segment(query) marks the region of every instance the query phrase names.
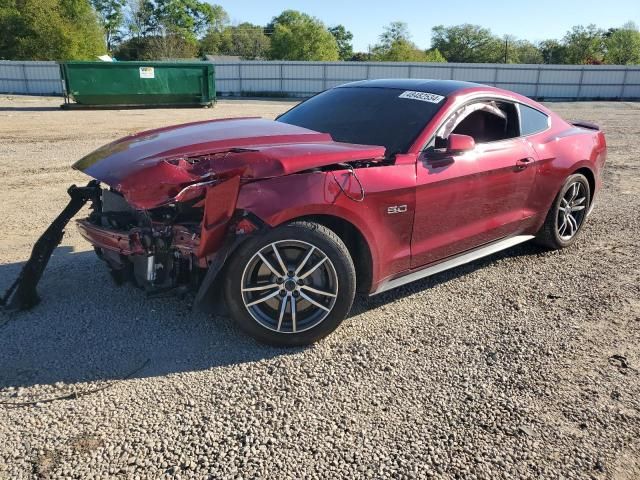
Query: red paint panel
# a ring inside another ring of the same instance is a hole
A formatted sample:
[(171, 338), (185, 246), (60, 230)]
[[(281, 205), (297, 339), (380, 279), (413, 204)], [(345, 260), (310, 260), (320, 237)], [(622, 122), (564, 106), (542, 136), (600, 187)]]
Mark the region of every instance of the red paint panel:
[[(172, 201), (184, 200), (176, 197), (183, 189), (191, 184), (238, 175), (244, 178), (261, 178), (285, 175), (308, 169), (347, 161), (378, 158), (384, 155), (384, 147), (340, 143), (332, 141), (329, 135), (286, 124), (264, 119), (230, 119), (222, 121), (201, 122), (146, 132), (126, 138), (100, 148), (77, 162), (73, 167), (111, 186), (123, 194), (129, 203), (139, 209), (153, 208)], [(229, 149), (244, 149), (230, 152)]]
[(77, 220), (77, 226), (80, 233), (83, 237), (93, 245), (97, 247), (117, 252), (123, 255), (132, 255), (144, 253), (144, 249), (139, 241), (138, 237), (130, 232), (119, 232), (98, 227), (87, 220)]
[(218, 184), (208, 187), (205, 199), (204, 210), (200, 240), (195, 256), (202, 257), (215, 252), (222, 242), (227, 229), (227, 223), (235, 211), (240, 183), (240, 177), (237, 176)]

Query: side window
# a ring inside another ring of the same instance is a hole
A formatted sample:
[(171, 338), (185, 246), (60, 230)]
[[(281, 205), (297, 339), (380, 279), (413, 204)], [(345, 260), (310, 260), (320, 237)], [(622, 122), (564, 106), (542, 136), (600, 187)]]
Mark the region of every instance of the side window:
[(467, 135), (473, 137), (476, 143), (486, 143), (514, 138), (520, 135), (519, 123), (516, 106), (508, 102), (487, 100), (466, 105), (456, 112), (438, 131), (436, 141), (436, 148), (441, 144), (446, 144), (445, 140), (451, 134)]
[(547, 129), (549, 125), (549, 118), (545, 114), (527, 106), (521, 104), (519, 105), (520, 115), (520, 122), (522, 134), (523, 136), (535, 134)]

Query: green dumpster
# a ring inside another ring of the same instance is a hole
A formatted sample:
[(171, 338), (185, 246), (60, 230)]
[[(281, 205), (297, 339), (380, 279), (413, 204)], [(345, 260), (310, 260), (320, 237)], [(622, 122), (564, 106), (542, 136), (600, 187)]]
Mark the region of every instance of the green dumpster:
[(62, 76), (65, 86), (65, 106), (70, 106), (69, 99), (73, 99), (78, 104), (84, 106), (207, 106), (213, 104), (216, 95), (213, 65), (205, 62), (182, 63), (154, 62), (126, 62), (67, 62), (60, 65)]

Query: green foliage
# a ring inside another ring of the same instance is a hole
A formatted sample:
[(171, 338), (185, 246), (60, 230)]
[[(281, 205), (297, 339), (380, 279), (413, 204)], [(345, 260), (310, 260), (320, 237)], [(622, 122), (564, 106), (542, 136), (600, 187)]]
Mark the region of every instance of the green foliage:
[(88, 0), (4, 0), (0, 6), (0, 46), (0, 58), (19, 60), (62, 60), (95, 59), (106, 52), (103, 32), (96, 15)]
[(192, 58), (198, 55), (200, 38), (208, 31), (221, 30), (228, 21), (227, 13), (218, 5), (213, 5), (201, 0), (129, 0), (126, 11), (126, 26), (128, 39), (121, 43), (114, 53), (116, 58), (122, 60), (144, 60), (182, 58)]
[(146, 37), (159, 29), (158, 20), (155, 11), (155, 6), (152, 0), (129, 0), (126, 6), (125, 21), (125, 27), (127, 31), (127, 37), (137, 39)]
[(266, 29), (272, 32), (271, 39), (271, 45), (269, 55), (271, 59), (285, 60), (332, 61), (339, 59), (338, 45), (334, 37), (319, 20), (306, 14), (293, 10), (286, 10), (272, 20)]
[(228, 21), (228, 16), (222, 7), (198, 0), (155, 0), (155, 14), (157, 18), (156, 22), (163, 34), (174, 35), (195, 43), (198, 38), (211, 28), (219, 28)]
[(543, 63), (543, 57), (540, 49), (532, 43), (526, 40), (520, 40), (511, 35), (507, 35), (502, 38), (503, 44), (503, 57), (502, 61), (507, 63), (520, 64), (539, 64)]
[(91, 0), (91, 3), (96, 11), (104, 29), (107, 50), (111, 51), (116, 43), (120, 40), (121, 30), (124, 20), (124, 13), (123, 9), (126, 4), (126, 0)]
[(640, 33), (637, 26), (633, 22), (629, 22), (621, 28), (617, 29), (610, 29), (606, 36), (605, 41), (606, 53), (605, 58), (607, 63), (625, 65), (636, 64), (640, 64)]
[(353, 55), (353, 48), (352, 44), (353, 34), (349, 31), (342, 25), (338, 25), (328, 29), (335, 39), (338, 47), (339, 56), (340, 60), (349, 60)]
[(440, 25), (432, 28), (432, 47), (440, 51), (443, 56), (450, 62), (479, 63), (495, 63), (504, 61), (504, 42), (493, 34), (490, 30), (477, 25), (466, 24), (447, 27)]
[(431, 48), (433, 49), (426, 50), (425, 53), (425, 62), (436, 63), (446, 63), (447, 61), (445, 57), (442, 54), (437, 48)]
[(264, 28), (250, 23), (242, 23), (236, 26), (226, 26), (222, 30), (212, 29), (206, 34), (200, 42), (200, 51), (201, 55), (212, 54), (238, 56), (248, 60), (264, 58), (267, 56), (270, 45), (270, 40), (264, 32)]
[(538, 45), (544, 64), (562, 64), (566, 63), (566, 48), (560, 41), (553, 39), (541, 41)]
[(372, 59), (379, 61), (386, 61), (397, 62), (401, 61), (418, 62), (442, 62), (447, 61), (437, 49), (433, 49), (425, 52), (417, 47), (411, 40), (407, 24), (403, 22), (396, 21), (389, 24), (380, 36), (380, 42), (372, 49)]
[(371, 61), (372, 59), (372, 54), (367, 52), (355, 52), (351, 58), (349, 59), (352, 61)]
[(575, 26), (567, 33), (563, 39), (563, 43), (565, 47), (564, 63), (573, 64), (599, 64), (603, 62), (604, 58), (604, 31), (592, 24), (587, 26)]

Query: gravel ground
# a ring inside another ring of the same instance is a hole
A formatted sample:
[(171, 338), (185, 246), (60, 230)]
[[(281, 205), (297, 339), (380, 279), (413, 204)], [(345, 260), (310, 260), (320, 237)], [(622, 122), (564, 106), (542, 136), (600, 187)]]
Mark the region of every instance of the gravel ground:
[[(350, 318), (331, 337), (308, 349), (280, 350), (259, 345), (239, 332), (229, 319), (189, 311), (187, 303), (175, 298), (148, 299), (137, 289), (113, 286), (105, 269), (73, 228), (69, 228), (39, 286), (44, 302), (30, 312), (0, 318), (0, 402), (36, 402), (27, 407), (0, 405), (0, 478), (189, 478), (581, 478), (640, 479), (640, 215), (640, 105), (629, 103), (558, 103), (551, 106), (567, 118), (598, 122), (608, 134), (610, 156), (597, 206), (576, 246), (561, 252), (546, 252), (528, 244), (380, 296), (358, 301)], [(68, 165), (101, 144), (140, 129), (212, 117), (261, 115), (271, 117), (293, 105), (284, 101), (223, 100), (213, 109), (189, 110), (58, 111), (59, 99), (0, 96), (0, 201), (3, 227), (0, 233), (0, 292), (13, 280), (36, 238), (66, 202), (66, 186), (87, 180)], [(61, 395), (69, 398), (45, 402)]]

